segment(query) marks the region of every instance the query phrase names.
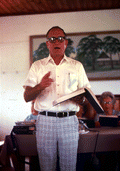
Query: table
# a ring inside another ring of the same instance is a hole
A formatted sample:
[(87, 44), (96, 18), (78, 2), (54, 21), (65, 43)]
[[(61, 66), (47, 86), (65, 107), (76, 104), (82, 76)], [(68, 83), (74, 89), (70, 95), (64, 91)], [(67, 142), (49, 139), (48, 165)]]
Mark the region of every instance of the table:
[[(97, 131), (99, 131), (99, 133), (96, 148), (96, 152), (113, 151), (120, 151), (120, 127), (103, 127), (99, 128), (94, 128), (90, 129), (89, 133), (85, 134), (79, 134), (78, 153), (85, 153), (94, 152), (95, 145), (98, 132), (94, 132)], [(15, 135), (18, 144), (19, 150), (19, 152), (21, 156), (36, 156), (37, 154), (36, 141), (35, 134), (31, 135)]]
[(120, 127), (102, 127), (100, 128), (95, 128), (91, 129), (91, 131), (87, 134), (83, 134), (79, 136), (79, 140), (78, 153), (86, 153), (93, 152), (95, 147), (95, 144), (98, 132), (93, 132), (95, 131), (99, 131), (99, 132), (96, 148), (96, 152), (114, 151), (120, 151)]
[[(95, 149), (95, 143), (96, 144), (96, 148), (96, 152), (117, 151), (120, 151), (120, 127), (103, 127), (99, 128), (91, 128), (88, 134), (79, 134), (79, 138), (78, 153), (93, 153)], [(25, 157), (37, 156), (36, 139), (36, 138), (35, 134), (31, 135), (16, 134), (15, 136), (19, 150), (19, 152), (20, 156), (24, 158)], [(11, 135), (7, 135), (5, 140), (6, 142), (6, 148), (5, 145), (3, 151), (2, 149), (3, 158), (6, 158), (7, 154), (7, 150), (9, 150), (9, 153), (12, 153), (12, 144), (10, 136)], [(99, 130), (98, 140), (97, 141), (97, 145), (96, 142), (96, 140), (97, 136)]]
[[(115, 167), (116, 167), (116, 162), (118, 160), (119, 164), (120, 162), (120, 128), (118, 127), (103, 127), (96, 129), (92, 129), (93, 131), (92, 133), (92, 131), (87, 134), (80, 135), (78, 150), (77, 167), (77, 171), (81, 170), (81, 171), (85, 170), (82, 168), (87, 167), (84, 169), (89, 170), (94, 170), (94, 166), (93, 168), (90, 161), (93, 151), (94, 153), (95, 147), (95, 145), (98, 132), (93, 132), (96, 130), (100, 131), (99, 132), (99, 133), (96, 146), (96, 153), (98, 161), (102, 163), (101, 164), (102, 169), (110, 170)], [(100, 165), (97, 165), (99, 171), (99, 169)], [(117, 160), (115, 159), (117, 158)]]

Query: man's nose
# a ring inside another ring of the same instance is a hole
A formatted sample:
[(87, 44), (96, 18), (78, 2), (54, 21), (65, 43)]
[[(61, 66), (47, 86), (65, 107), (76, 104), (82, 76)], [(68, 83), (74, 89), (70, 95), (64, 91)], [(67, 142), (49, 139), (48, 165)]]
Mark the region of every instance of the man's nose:
[(58, 44), (59, 43), (58, 39), (56, 39), (55, 44)]
[(109, 106), (109, 103), (106, 103), (105, 106)]

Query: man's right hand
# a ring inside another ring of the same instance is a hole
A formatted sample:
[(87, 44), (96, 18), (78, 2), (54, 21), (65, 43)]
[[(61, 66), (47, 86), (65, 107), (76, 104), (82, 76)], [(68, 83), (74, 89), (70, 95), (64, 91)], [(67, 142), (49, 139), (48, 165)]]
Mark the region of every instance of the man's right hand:
[(53, 81), (53, 79), (49, 78), (51, 73), (52, 72), (47, 72), (49, 73), (45, 74), (41, 81), (38, 85), (39, 87), (40, 85), (40, 89), (43, 90), (47, 87), (49, 87)]
[(53, 79), (49, 78), (51, 73), (52, 72), (47, 72), (49, 73), (45, 74), (40, 83), (38, 84), (34, 87), (27, 86), (25, 89), (24, 96), (25, 101), (28, 102), (33, 100), (36, 99), (36, 98), (40, 93), (42, 91), (46, 88), (50, 86), (53, 81)]

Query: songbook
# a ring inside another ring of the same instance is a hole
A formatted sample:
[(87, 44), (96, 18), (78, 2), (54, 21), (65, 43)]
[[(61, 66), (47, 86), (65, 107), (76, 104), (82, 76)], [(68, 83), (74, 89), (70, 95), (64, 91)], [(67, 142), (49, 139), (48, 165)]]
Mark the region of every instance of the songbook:
[(104, 113), (104, 111), (96, 97), (90, 88), (86, 87), (80, 89), (78, 90), (73, 92), (61, 97), (56, 100), (53, 101), (53, 106), (57, 105), (67, 100), (69, 100), (74, 97), (81, 95), (85, 96), (89, 102), (91, 104), (98, 114), (100, 113)]
[(117, 127), (118, 125), (118, 123), (119, 119), (117, 115), (99, 115), (99, 121), (101, 126), (106, 126), (113, 127)]

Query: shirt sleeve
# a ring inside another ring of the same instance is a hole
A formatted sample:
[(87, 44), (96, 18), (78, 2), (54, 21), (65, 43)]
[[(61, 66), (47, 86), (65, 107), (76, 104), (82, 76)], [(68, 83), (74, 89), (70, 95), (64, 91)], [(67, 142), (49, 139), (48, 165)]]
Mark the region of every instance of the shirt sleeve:
[(28, 115), (25, 120), (26, 121), (37, 120), (37, 115), (30, 114), (32, 115)]
[(29, 71), (25, 82), (23, 86), (24, 89), (26, 86), (35, 87), (33, 86), (37, 85), (37, 73), (35, 64), (33, 63)]
[(78, 84), (79, 88), (84, 87), (92, 88), (91, 87), (91, 86), (86, 73), (84, 68), (82, 64), (81, 64), (79, 68), (78, 74), (79, 72), (79, 79), (78, 77), (79, 81), (79, 86)]

